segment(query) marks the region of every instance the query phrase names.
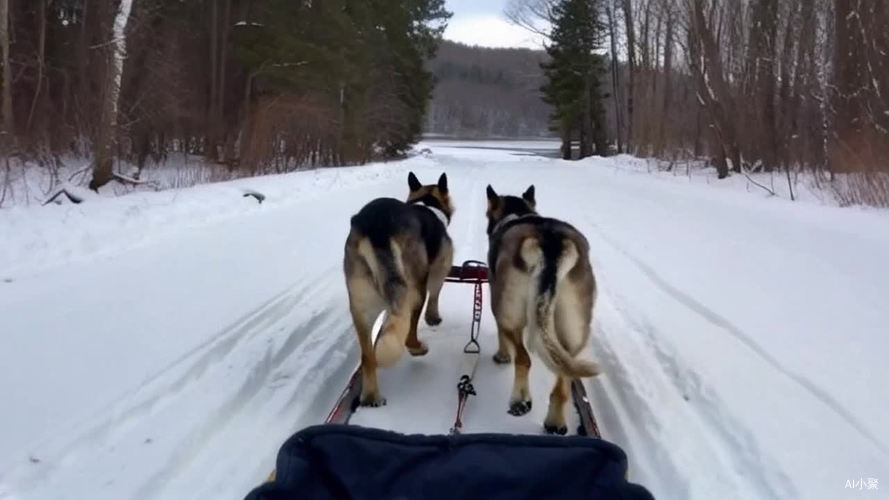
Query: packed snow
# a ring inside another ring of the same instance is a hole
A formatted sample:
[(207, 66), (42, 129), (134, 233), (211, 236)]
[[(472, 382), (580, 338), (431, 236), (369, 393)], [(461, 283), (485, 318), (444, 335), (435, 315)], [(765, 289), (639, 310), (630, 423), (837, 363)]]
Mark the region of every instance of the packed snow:
[[(323, 420), (357, 363), (358, 349), (349, 317), (342, 271), (342, 250), (351, 215), (374, 196), (405, 197), (409, 170), (429, 184), (446, 171), (457, 210), (451, 225), (457, 261), (486, 258), (485, 186), (490, 182), (500, 194), (517, 194), (534, 183), (540, 213), (570, 221), (588, 237), (599, 293), (589, 354), (605, 371), (586, 383), (604, 438), (621, 446), (630, 457), (630, 480), (646, 486), (657, 498), (722, 499), (878, 499), (882, 489), (862, 491), (889, 472), (889, 376), (886, 296), (889, 288), (889, 211), (834, 207), (816, 200), (794, 202), (747, 187), (743, 180), (715, 185), (671, 175), (650, 175), (644, 161), (624, 156), (569, 162), (556, 159), (556, 143), (428, 141), (416, 147), (418, 154), (403, 161), (238, 180), (183, 189), (94, 198), (78, 205), (21, 206), (0, 210), (0, 391), (5, 402), (0, 424), (0, 499), (240, 498), (269, 475), (279, 445), (296, 430)], [(379, 374), (386, 407), (359, 409), (351, 423), (408, 432), (446, 433), (454, 422), (457, 374), (471, 321), (472, 286), (447, 283), (441, 297), (442, 325), (419, 328), (431, 351), (425, 357), (406, 357)], [(552, 376), (536, 358), (531, 369), (534, 410), (521, 418), (506, 414), (513, 368), (492, 363), (496, 340), (486, 289), (476, 390), (465, 411), (465, 431), (540, 433)], [(262, 193), (263, 202), (244, 194)]]

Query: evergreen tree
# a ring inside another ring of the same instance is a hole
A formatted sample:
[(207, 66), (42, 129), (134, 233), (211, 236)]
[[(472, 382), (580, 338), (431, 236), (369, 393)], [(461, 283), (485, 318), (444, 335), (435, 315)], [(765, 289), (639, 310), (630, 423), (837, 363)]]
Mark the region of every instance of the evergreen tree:
[(424, 68), (425, 61), (434, 55), (450, 13), (444, 9), (444, 0), (316, 0), (312, 2), (293, 2), (289, 0), (264, 0), (261, 26), (249, 29), (238, 42), (238, 56), (252, 75), (263, 75), (265, 92), (293, 95), (319, 102), (329, 110), (327, 118), (335, 124), (338, 131), (331, 144), (333, 161), (342, 164), (362, 163), (376, 157), (393, 157), (403, 154), (419, 137), (433, 86), (432, 74)]
[(553, 29), (551, 35), (551, 44), (546, 48), (551, 60), (542, 65), (547, 81), (541, 89), (545, 101), (553, 106), (553, 128), (559, 132), (562, 138), (562, 154), (564, 159), (572, 159), (571, 141), (578, 130), (581, 145), (580, 158), (591, 156), (594, 144), (597, 154), (606, 154), (607, 145), (604, 114), (603, 95), (600, 86), (605, 70), (603, 57), (595, 52), (601, 49), (604, 27), (599, 18), (598, 0), (562, 0), (553, 7)]

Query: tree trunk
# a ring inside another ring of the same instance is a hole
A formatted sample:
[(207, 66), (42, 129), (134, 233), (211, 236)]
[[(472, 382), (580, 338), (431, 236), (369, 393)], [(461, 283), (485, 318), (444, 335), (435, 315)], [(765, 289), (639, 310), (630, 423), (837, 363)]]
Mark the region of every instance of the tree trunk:
[[(111, 23), (111, 29), (103, 29), (103, 33), (110, 36), (111, 43), (101, 49), (105, 54), (105, 72), (103, 81), (101, 117), (95, 147), (93, 173), (89, 188), (95, 191), (113, 179), (113, 159), (116, 145), (118, 102), (120, 94), (120, 83), (122, 79), (123, 61), (126, 55), (126, 27), (133, 0), (121, 0), (113, 19), (108, 16), (103, 16), (102, 24)], [(115, 10), (108, 8), (111, 13)]]
[[(585, 158), (588, 147), (589, 137), (589, 131), (587, 127), (587, 121), (585, 116), (582, 116), (580, 120), (579, 135), (579, 155), (578, 159)], [(584, 115), (586, 110), (586, 105), (584, 105)]]
[(254, 156), (251, 151), (252, 145), (252, 123), (251, 116), (253, 112), (251, 105), (253, 80), (259, 74), (260, 70), (256, 70), (248, 75), (246, 79), (242, 105), (242, 110), (241, 131), (239, 145), (239, 167), (254, 168), (253, 158)]
[(210, 30), (209, 34), (210, 42), (210, 75), (209, 79), (210, 87), (210, 92), (206, 114), (206, 145), (205, 158), (209, 161), (216, 162), (218, 159), (217, 151), (219, 126), (215, 115), (217, 97), (218, 65), (218, 60), (219, 52), (218, 47), (219, 31), (218, 0), (210, 0), (211, 7), (210, 20)]
[(221, 37), (219, 41), (219, 57), (218, 61), (219, 69), (219, 80), (217, 88), (217, 98), (215, 110), (215, 125), (217, 128), (217, 135), (224, 122), (224, 115), (226, 92), (226, 66), (228, 51), (228, 39), (232, 22), (231, 11), (231, 0), (225, 0), (225, 7), (222, 22), (222, 26)]
[(663, 72), (664, 76), (663, 95), (663, 101), (660, 116), (658, 122), (657, 144), (655, 150), (655, 156), (660, 157), (663, 153), (666, 142), (665, 125), (670, 118), (670, 102), (672, 91), (671, 80), (671, 76), (673, 52), (673, 17), (672, 12), (668, 11), (666, 23), (667, 23), (664, 45), (664, 65)]
[[(791, 142), (791, 154), (795, 149), (799, 161), (804, 164), (808, 163), (814, 167), (819, 168), (823, 163), (823, 159), (816, 159), (821, 148), (821, 143), (815, 143), (814, 139), (819, 136), (816, 130), (821, 126), (809, 117), (815, 117), (810, 113), (816, 109), (810, 104), (804, 111), (803, 102), (811, 103), (811, 96), (815, 95), (814, 52), (814, 35), (815, 27), (814, 0), (803, 0), (801, 7), (800, 20), (801, 26), (797, 42), (797, 48), (789, 114), (790, 128), (787, 132), (791, 138), (795, 135), (801, 135), (798, 139)], [(804, 127), (813, 133), (798, 134)]]
[(11, 74), (9, 50), (9, 27), (10, 23), (9, 16), (8, 0), (0, 0), (0, 52), (2, 52), (2, 120), (3, 130), (9, 134), (14, 134), (14, 126), (11, 91)]
[(30, 108), (26, 125), (26, 131), (31, 134), (31, 128), (36, 107), (40, 97), (44, 76), (45, 56), (46, 34), (46, 0), (36, 0), (38, 3), (37, 13), (38, 29), (38, 41), (37, 64), (38, 73), (36, 85)]
[[(634, 101), (635, 126), (638, 130), (634, 141), (638, 152), (641, 145), (645, 149), (650, 145), (650, 126), (651, 122), (650, 109), (647, 104), (653, 100), (648, 98), (651, 88), (650, 81), (655, 79), (654, 70), (651, 58), (650, 29), (650, 3), (648, 3), (644, 11), (639, 39), (639, 48), (641, 63), (636, 69), (637, 79), (634, 86), (638, 99)], [(642, 154), (647, 156), (649, 152), (643, 149)]]
[(694, 0), (691, 23), (692, 27), (690, 46), (692, 50), (690, 60), (693, 71), (697, 75), (699, 100), (704, 106), (710, 116), (713, 133), (719, 148), (719, 155), (722, 161), (717, 162), (719, 179), (727, 177), (727, 160), (731, 161), (733, 170), (740, 171), (740, 148), (737, 143), (735, 118), (731, 114), (731, 95), (724, 77), (719, 52), (710, 27), (707, 23), (704, 13), (704, 0)]
[(617, 57), (617, 47), (615, 31), (615, 23), (613, 5), (613, 0), (607, 0), (606, 8), (606, 12), (608, 20), (611, 49), (612, 94), (612, 100), (614, 103), (616, 128), (617, 142), (617, 153), (623, 153), (623, 122), (622, 111), (623, 109), (621, 95), (618, 58)]
[(561, 136), (562, 142), (561, 148), (562, 160), (572, 160), (571, 133), (571, 127), (565, 124), (562, 124)]
[(793, 27), (796, 23), (796, 15), (799, 5), (795, 3), (791, 8), (784, 37), (781, 60), (779, 99), (780, 107), (778, 111), (778, 129), (782, 139), (776, 143), (777, 147), (778, 161), (785, 169), (789, 169), (791, 144), (795, 139), (794, 123), (792, 119), (793, 107), (791, 92), (791, 67), (793, 56), (793, 37), (794, 31)]
[(584, 79), (583, 112), (581, 116), (581, 134), (580, 153), (579, 158), (585, 158), (593, 155), (594, 141), (593, 111), (592, 80), (593, 76), (591, 73), (592, 69), (587, 69), (587, 74)]
[(627, 152), (632, 153), (635, 140), (634, 123), (634, 99), (636, 68), (636, 60), (635, 49), (636, 43), (632, 10), (632, 0), (623, 0), (623, 9), (625, 16), (625, 21), (627, 41), (628, 59), (627, 65), (629, 74), (628, 77), (627, 102), (627, 136), (626, 140), (627, 148)]
[(752, 136), (751, 152), (757, 155), (767, 170), (773, 169), (777, 163), (777, 155), (775, 99), (776, 84), (775, 69), (777, 26), (777, 0), (758, 0), (754, 7), (753, 23), (750, 29), (750, 49), (747, 72), (749, 79), (748, 94), (752, 104), (748, 113), (751, 119), (747, 124)]
[(863, 137), (864, 99), (860, 88), (868, 83), (862, 81), (864, 53), (864, 41), (859, 39), (855, 24), (861, 23), (858, 18), (862, 13), (857, 12), (853, 0), (834, 0), (834, 16), (836, 38), (834, 57), (834, 93), (832, 104), (835, 115), (833, 127), (834, 134), (830, 146), (830, 159), (831, 171), (835, 173), (849, 172), (860, 168), (862, 150), (865, 146)]
[[(102, 7), (103, 3), (84, 2), (80, 21), (81, 25), (77, 43), (77, 93), (73, 101), (78, 129), (79, 139), (89, 138), (95, 140), (95, 122), (91, 114), (87, 110), (92, 109), (96, 103), (90, 83), (91, 69), (90, 48), (91, 44), (89, 27), (93, 17), (99, 18), (100, 22), (103, 17)], [(100, 67), (95, 69), (94, 73), (100, 73), (104, 70)], [(101, 79), (101, 75), (94, 74), (93, 78)], [(82, 154), (88, 154), (86, 150), (78, 150)], [(101, 27), (102, 23), (93, 23)]]

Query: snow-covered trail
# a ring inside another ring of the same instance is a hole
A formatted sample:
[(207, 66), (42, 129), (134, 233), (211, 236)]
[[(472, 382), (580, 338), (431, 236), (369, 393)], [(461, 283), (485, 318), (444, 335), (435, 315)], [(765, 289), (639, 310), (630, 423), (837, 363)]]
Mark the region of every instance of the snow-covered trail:
[[(604, 437), (624, 447), (631, 460), (630, 479), (646, 486), (659, 498), (860, 498), (864, 492), (843, 489), (847, 479), (887, 477), (889, 434), (882, 422), (889, 413), (885, 293), (889, 284), (889, 216), (885, 213), (797, 204), (655, 178), (620, 167), (632, 159), (594, 159), (572, 164), (529, 154), (521, 144), (492, 149), (455, 144), (429, 143), (433, 154), (393, 164), (253, 180), (183, 191), (178, 200), (162, 194), (97, 201), (94, 207), (53, 207), (33, 212), (0, 213), (0, 236), (25, 227), (34, 233), (0, 255), (0, 385), (7, 408), (0, 429), (0, 498), (240, 498), (272, 469), (278, 445), (296, 429), (322, 420), (358, 359), (341, 274), (342, 247), (351, 214), (375, 196), (404, 197), (409, 168), (429, 183), (445, 170), (458, 208), (451, 229), (459, 260), (485, 258), (485, 185), (515, 195), (535, 183), (540, 213), (571, 221), (588, 236), (600, 291), (590, 355), (603, 364), (606, 373), (587, 384)], [(380, 372), (381, 387), (389, 402), (384, 408), (360, 409), (352, 422), (410, 432), (445, 433), (453, 422), (456, 398), (455, 376), (470, 324), (472, 287), (448, 284), (442, 294), (442, 325), (419, 330), (431, 352)], [(466, 410), (466, 431), (540, 432), (552, 377), (539, 361), (532, 365), (533, 412), (517, 419), (506, 413), (513, 368), (491, 362), (496, 340), (486, 291), (476, 391)], [(263, 206), (240, 199), (239, 187), (257, 188), (269, 196)], [(67, 227), (57, 222), (60, 217), (77, 222)]]
[[(406, 184), (406, 169), (391, 165), (378, 179), (367, 178), (359, 185), (344, 187), (337, 172), (303, 174), (319, 192), (304, 196), (305, 179), (269, 181), (261, 188), (270, 198), (262, 205), (241, 198), (239, 190), (194, 199), (242, 207), (228, 216), (195, 210), (191, 203), (170, 203), (161, 195), (135, 203), (152, 215), (144, 221), (155, 235), (137, 241), (125, 231), (93, 242), (103, 257), (89, 259), (75, 243), (67, 246), (76, 263), (33, 272), (12, 268), (0, 293), (0, 317), (4, 317), (1, 387), (12, 411), (4, 415), (4, 429), (17, 431), (0, 433), (0, 497), (53, 498), (59, 491), (76, 491), (81, 498), (171, 498), (184, 491), (196, 498), (224, 497), (245, 489), (273, 465), (275, 448), (301, 423), (322, 419), (356, 359), (349, 318), (340, 311), (344, 289), (340, 253), (351, 216), (369, 197), (392, 195), (394, 186)], [(207, 222), (203, 226), (192, 218), (196, 213)], [(231, 461), (219, 461), (219, 455), (233, 456)], [(118, 206), (124, 199), (107, 200)]]

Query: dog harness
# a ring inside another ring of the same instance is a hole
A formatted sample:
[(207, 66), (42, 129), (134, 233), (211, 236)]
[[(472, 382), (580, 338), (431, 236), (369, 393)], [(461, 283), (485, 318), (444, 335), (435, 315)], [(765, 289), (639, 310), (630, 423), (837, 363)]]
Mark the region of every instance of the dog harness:
[(433, 213), (442, 223), (447, 228), (449, 224), (449, 220), (443, 211), (436, 207), (427, 204), (422, 202), (418, 204), (429, 210), (433, 212)]
[(520, 216), (515, 214), (510, 214), (506, 216), (497, 223), (492, 230), (491, 235), (496, 233), (504, 226), (508, 223), (516, 220), (528, 217), (537, 216), (539, 215), (535, 213), (529, 213)]

